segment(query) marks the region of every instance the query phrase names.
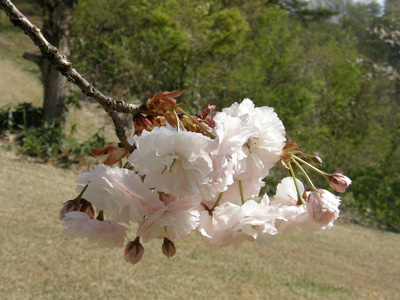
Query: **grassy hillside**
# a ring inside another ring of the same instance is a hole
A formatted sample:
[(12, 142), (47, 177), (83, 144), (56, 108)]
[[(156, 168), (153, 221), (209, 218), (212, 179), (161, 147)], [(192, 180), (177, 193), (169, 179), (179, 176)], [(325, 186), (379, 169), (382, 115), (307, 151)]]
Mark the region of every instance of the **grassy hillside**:
[(265, 252), (259, 251), (255, 245), (247, 244), (237, 250), (229, 249), (213, 252), (207, 249), (196, 234), (183, 241), (177, 241), (177, 256), (168, 260), (162, 255), (160, 242), (153, 242), (145, 247), (145, 256), (141, 263), (135, 266), (125, 263), (122, 249), (101, 249), (82, 240), (71, 240), (62, 234), (63, 227), (58, 219), (58, 212), (63, 202), (74, 197), (74, 181), (77, 176), (73, 172), (60, 169), (50, 165), (28, 162), (12, 153), (0, 151), (0, 242), (0, 294), (3, 299), (206, 299), (396, 299), (400, 292), (400, 253), (400, 235), (347, 224), (338, 224), (331, 230), (313, 237), (297, 232), (290, 236), (281, 238)]

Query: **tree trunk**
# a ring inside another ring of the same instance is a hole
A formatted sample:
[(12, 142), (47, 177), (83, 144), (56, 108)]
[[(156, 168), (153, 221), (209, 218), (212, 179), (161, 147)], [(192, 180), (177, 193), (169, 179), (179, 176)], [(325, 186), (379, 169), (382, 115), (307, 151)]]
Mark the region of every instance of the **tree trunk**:
[[(78, 0), (37, 0), (44, 11), (43, 28), (42, 32), (46, 39), (53, 45), (59, 49), (60, 53), (69, 56), (71, 51), (70, 39), (70, 31), (73, 12), (76, 7)], [(57, 119), (63, 121), (64, 117), (64, 109), (66, 104), (66, 100), (71, 92), (66, 78), (45, 59), (38, 58), (30, 54), (25, 54), (24, 57), (37, 63), (41, 70), (42, 76), (42, 80), (44, 87), (43, 114), (44, 121), (52, 121)]]

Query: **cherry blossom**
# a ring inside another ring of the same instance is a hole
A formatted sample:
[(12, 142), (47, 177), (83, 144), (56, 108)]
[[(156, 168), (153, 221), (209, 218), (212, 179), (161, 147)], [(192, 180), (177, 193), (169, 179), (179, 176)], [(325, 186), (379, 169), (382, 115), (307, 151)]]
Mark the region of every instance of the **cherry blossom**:
[(208, 183), (210, 179), (210, 174), (212, 171), (212, 161), (209, 155), (212, 140), (198, 133), (188, 132), (184, 131), (180, 132), (163, 127), (160, 128), (156, 127), (150, 132), (144, 131), (140, 137), (134, 137), (134, 141), (137, 148), (129, 157), (128, 161), (135, 166), (135, 170), (141, 175), (145, 175), (144, 182), (148, 187), (167, 194), (171, 194), (178, 197), (191, 195), (199, 193), (200, 186)]
[(110, 248), (115, 247), (122, 247), (126, 234), (127, 229), (123, 226), (116, 223), (111, 220), (105, 220), (103, 221), (91, 218), (85, 213), (78, 211), (74, 211), (66, 214), (63, 220), (64, 224), (63, 225), (67, 227), (64, 231), (64, 233), (72, 238), (86, 238), (89, 243), (97, 243), (99, 247), (103, 248), (106, 247)]

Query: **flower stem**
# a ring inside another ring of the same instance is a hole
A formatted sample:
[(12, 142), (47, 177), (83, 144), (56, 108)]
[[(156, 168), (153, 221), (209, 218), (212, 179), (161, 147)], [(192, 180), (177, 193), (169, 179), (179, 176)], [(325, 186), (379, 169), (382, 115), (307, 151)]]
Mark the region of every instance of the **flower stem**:
[(294, 181), (296, 189), (298, 196), (298, 198), (297, 205), (301, 205), (303, 204), (302, 197), (302, 196), (299, 189), (294, 172), (290, 162), (286, 163), (288, 164), (290, 173)]
[(74, 204), (77, 205), (78, 205), (84, 193), (88, 187), (88, 184), (87, 184), (80, 193), (74, 200)]
[(211, 139), (215, 139), (215, 136), (206, 129), (201, 123), (196, 120), (189, 114), (185, 111), (178, 107), (176, 109), (182, 113), (187, 116), (199, 126)]
[(216, 202), (210, 210), (210, 214), (212, 214), (212, 213), (217, 205), (218, 205), (222, 197), (223, 193), (224, 192), (221, 192), (218, 197)]
[(293, 159), (306, 165), (318, 173), (323, 176), (328, 175), (328, 174), (322, 171), (310, 164), (305, 161), (294, 155), (291, 155), (291, 159), (292, 157)]
[(295, 160), (293, 160), (293, 164), (294, 162), (298, 168), (299, 168), (306, 178), (308, 183), (309, 183), (311, 190), (315, 190), (316, 188), (312, 182), (308, 175), (299, 163)]
[(177, 123), (177, 132), (180, 132), (180, 129), (181, 125), (180, 120), (176, 112), (176, 110), (173, 110), (173, 112), (175, 116)]
[(102, 221), (104, 221), (104, 215), (103, 210), (100, 210), (100, 211), (96, 219)]
[(240, 179), (239, 181), (239, 188), (241, 199), (242, 205), (243, 205), (245, 201), (244, 199), (242, 187), (242, 183)]

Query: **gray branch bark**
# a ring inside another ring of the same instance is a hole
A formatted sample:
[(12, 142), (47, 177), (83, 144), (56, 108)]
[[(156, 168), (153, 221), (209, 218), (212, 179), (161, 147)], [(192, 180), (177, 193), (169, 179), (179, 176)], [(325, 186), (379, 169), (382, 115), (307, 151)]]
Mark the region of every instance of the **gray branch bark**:
[(28, 20), (14, 5), (10, 0), (0, 0), (0, 7), (8, 16), (13, 24), (23, 30), (40, 50), (43, 57), (47, 59), (57, 70), (71, 82), (78, 86), (81, 89), (82, 93), (96, 100), (106, 111), (113, 121), (116, 134), (120, 141), (123, 147), (131, 151), (132, 147), (127, 141), (125, 130), (125, 124), (118, 115), (118, 112), (123, 113), (128, 113), (134, 115), (142, 113), (146, 113), (146, 107), (143, 105), (135, 105), (127, 103), (122, 100), (113, 98), (105, 95), (98, 90), (79, 73), (72, 65), (66, 56), (60, 53), (57, 48), (50, 44), (45, 38), (39, 29)]

